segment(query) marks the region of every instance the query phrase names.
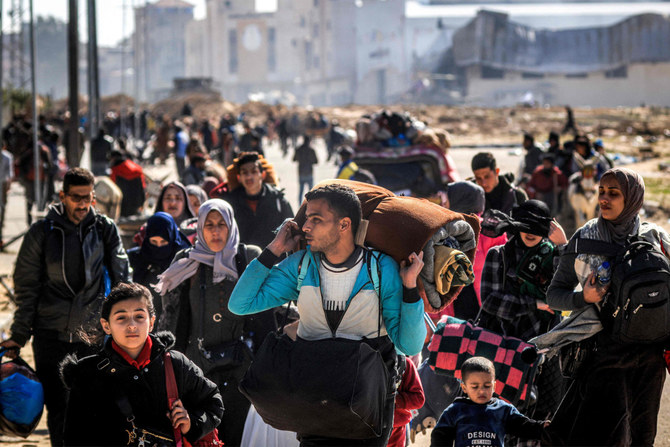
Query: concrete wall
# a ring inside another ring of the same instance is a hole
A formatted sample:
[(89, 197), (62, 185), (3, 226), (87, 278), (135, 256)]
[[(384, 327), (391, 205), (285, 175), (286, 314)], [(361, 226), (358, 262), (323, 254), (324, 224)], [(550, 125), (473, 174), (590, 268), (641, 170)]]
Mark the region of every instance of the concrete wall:
[(354, 97), (355, 103), (366, 104), (382, 104), (391, 101), (393, 96), (404, 92), (409, 84), (409, 76), (406, 68), (404, 31), (405, 27), (405, 5), (404, 0), (386, 0), (388, 1), (364, 2), (362, 7), (356, 8), (356, 43), (355, 47), (356, 55), (356, 83)]
[(194, 20), (189, 22), (186, 28), (185, 41), (185, 77), (203, 76), (211, 70), (206, 55), (210, 53), (208, 46), (209, 44), (206, 33), (206, 20)]
[[(186, 72), (191, 76), (211, 76), (222, 88), (222, 94), (227, 99), (244, 102), (248, 93), (273, 90), (285, 90), (295, 94), (299, 103), (316, 105), (385, 102), (406, 89), (408, 84), (408, 74), (404, 44), (404, 0), (364, 1), (361, 8), (352, 0), (279, 0), (277, 12), (271, 13), (256, 13), (249, 9), (249, 2), (208, 0), (207, 5), (207, 16), (202, 23), (188, 28), (189, 55)], [(230, 71), (230, 54), (237, 53), (237, 71)], [(271, 62), (270, 36), (274, 33), (274, 62)], [(235, 49), (230, 47), (230, 30), (236, 33)], [(197, 55), (199, 41), (201, 50), (202, 56)]]
[(135, 15), (136, 31), (134, 37), (134, 49), (136, 53), (136, 65), (139, 71), (140, 94), (142, 100), (155, 100), (154, 94), (158, 91), (172, 88), (172, 80), (177, 77), (184, 77), (186, 70), (186, 58), (185, 54), (186, 32), (188, 23), (193, 20), (193, 8), (165, 8), (151, 4), (135, 9)]
[(604, 72), (587, 73), (587, 77), (569, 78), (564, 75), (548, 75), (543, 78), (531, 79), (524, 79), (521, 72), (505, 72), (503, 79), (482, 79), (480, 75), (481, 71), (479, 66), (468, 67), (466, 103), (475, 105), (492, 106), (505, 106), (520, 103), (528, 92), (532, 93), (533, 99), (539, 102), (553, 105), (564, 104), (575, 106), (609, 107), (624, 106), (636, 106), (642, 103), (650, 105), (670, 106), (670, 90), (667, 83), (670, 78), (670, 63), (657, 63), (655, 64), (636, 64), (628, 66), (626, 78), (607, 78)]

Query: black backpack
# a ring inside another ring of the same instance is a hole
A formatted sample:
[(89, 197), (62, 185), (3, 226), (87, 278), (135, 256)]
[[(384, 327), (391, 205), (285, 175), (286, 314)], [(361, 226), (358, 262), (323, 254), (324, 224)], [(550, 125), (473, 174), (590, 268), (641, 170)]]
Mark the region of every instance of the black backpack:
[(623, 247), (597, 240), (578, 238), (572, 252), (578, 254), (587, 253), (607, 256), (612, 258), (611, 283), (607, 294), (602, 302), (600, 317), (604, 327), (616, 341), (623, 343), (658, 343), (670, 339), (670, 263), (667, 257), (651, 243), (635, 237)]

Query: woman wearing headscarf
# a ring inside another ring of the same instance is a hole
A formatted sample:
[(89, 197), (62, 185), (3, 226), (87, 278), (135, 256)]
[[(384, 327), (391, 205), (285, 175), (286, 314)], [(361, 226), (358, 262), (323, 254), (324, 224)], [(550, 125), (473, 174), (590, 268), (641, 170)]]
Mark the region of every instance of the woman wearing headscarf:
[[(482, 306), (480, 314), (479, 325), (496, 333), (519, 338), (526, 341), (551, 329), (560, 322), (560, 313), (553, 312), (547, 305), (546, 292), (555, 270), (554, 260), (558, 255), (559, 247), (568, 242), (562, 228), (552, 217), (546, 204), (537, 200), (529, 200), (512, 208), (510, 217), (498, 211), (490, 211), (485, 214), (481, 233), (493, 236), (499, 236), (506, 232), (509, 238), (504, 245), (493, 247), (488, 251), (481, 277), (481, 288)], [(535, 381), (537, 388), (537, 404), (526, 412), (541, 420), (550, 419), (558, 407), (563, 393), (563, 381), (556, 357), (545, 363)], [(493, 220), (492, 215), (498, 216)]]
[(199, 209), (202, 204), (209, 199), (204, 190), (199, 185), (189, 185), (185, 187), (190, 207), (194, 214), (194, 217), (184, 220), (179, 227), (183, 234), (187, 235), (188, 240), (191, 244), (195, 243)]
[(194, 213), (196, 218), (198, 215), (200, 206), (208, 199), (207, 193), (203, 190), (203, 188), (197, 185), (189, 185), (185, 187), (190, 205), (191, 209)]
[[(656, 435), (657, 419), (665, 376), (663, 346), (658, 344), (623, 344), (615, 341), (610, 331), (602, 330), (589, 340), (595, 345), (580, 369), (549, 429), (553, 445), (652, 446)], [(577, 310), (593, 304), (600, 306), (609, 286), (597, 284), (597, 269), (605, 261), (613, 261), (605, 256), (575, 253), (570, 248), (575, 246), (577, 239), (593, 239), (626, 247), (634, 236), (650, 243), (667, 257), (670, 252), (670, 236), (657, 225), (641, 221), (638, 214), (643, 204), (645, 187), (642, 177), (634, 171), (623, 168), (615, 168), (604, 172), (599, 184), (599, 217), (588, 222), (576, 232), (560, 262), (547, 294), (549, 306), (557, 310)], [(583, 290), (574, 291), (579, 284)]]
[[(164, 186), (158, 198), (155, 208), (155, 212), (166, 212), (174, 219), (175, 223), (179, 226), (186, 220), (196, 216), (191, 208), (186, 189), (180, 182), (173, 181)], [(140, 227), (138, 232), (134, 235), (133, 240), (140, 247), (145, 239), (146, 223)], [(184, 232), (185, 236), (190, 236), (189, 232)]]
[(163, 313), (159, 322), (159, 329), (171, 331), (176, 337), (175, 347), (202, 368), (206, 376), (218, 385), (223, 399), (225, 411), (219, 430), (219, 436), (227, 446), (239, 446), (250, 402), (238, 391), (238, 385), (251, 361), (251, 353), (245, 329), (246, 318), (232, 314), (228, 309), (228, 301), (238, 279), (247, 264), (261, 252), (259, 247), (240, 244), (239, 231), (230, 205), (221, 199), (211, 199), (202, 204), (199, 212), (195, 247), (179, 252), (170, 267), (161, 275), (155, 289), (162, 297)]
[(180, 225), (185, 220), (195, 216), (190, 204), (186, 188), (180, 182), (174, 181), (167, 184), (162, 190), (160, 194), (156, 205), (155, 212), (163, 211), (171, 215), (177, 224)]
[[(170, 265), (176, 253), (191, 246), (189, 242), (179, 230), (174, 220), (168, 213), (158, 212), (149, 218), (146, 224), (146, 234), (141, 246), (132, 248), (127, 251), (128, 257), (133, 270), (133, 282), (139, 283), (151, 290), (150, 285), (158, 282), (158, 275), (162, 274)], [(162, 312), (162, 307), (160, 297), (156, 292), (152, 291), (157, 320)]]

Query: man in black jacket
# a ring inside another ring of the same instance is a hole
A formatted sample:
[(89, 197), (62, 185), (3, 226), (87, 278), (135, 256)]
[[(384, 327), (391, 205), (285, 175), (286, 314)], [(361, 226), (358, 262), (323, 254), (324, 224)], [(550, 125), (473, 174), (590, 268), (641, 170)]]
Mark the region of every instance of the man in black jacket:
[(51, 206), (46, 218), (35, 222), (26, 234), (17, 257), (14, 278), (17, 308), (15, 312), (9, 339), (1, 343), (2, 347), (20, 349), (33, 335), (33, 350), (37, 374), (43, 386), (48, 415), (47, 422), (53, 447), (62, 445), (62, 437), (66, 397), (65, 389), (60, 379), (58, 365), (69, 353), (86, 354), (91, 350), (79, 336), (98, 327), (101, 305), (105, 296), (105, 280), (107, 275), (111, 285), (130, 281), (131, 275), (128, 259), (122, 245), (118, 230), (113, 221), (95, 212), (94, 177), (90, 171), (80, 168), (72, 168), (64, 176), (63, 189), (59, 194), (61, 203)]
[(250, 245), (256, 245), (262, 248), (266, 247), (275, 237), (274, 232), (285, 219), (294, 217), (292, 209), (282, 191), (264, 182), (264, 172), (257, 153), (252, 152), (240, 154), (236, 166), (239, 173), (238, 178), (241, 185), (221, 198), (230, 203), (234, 210), (234, 214), (240, 233), (240, 242)]
[(485, 210), (494, 209), (501, 211), (509, 215), (513, 206), (524, 202), (528, 199), (526, 193), (522, 190), (513, 186), (506, 175), (500, 175), (500, 169), (497, 168), (496, 161), (492, 153), (488, 152), (482, 152), (475, 155), (471, 162), (471, 167), (475, 177), (475, 182), (485, 190)]

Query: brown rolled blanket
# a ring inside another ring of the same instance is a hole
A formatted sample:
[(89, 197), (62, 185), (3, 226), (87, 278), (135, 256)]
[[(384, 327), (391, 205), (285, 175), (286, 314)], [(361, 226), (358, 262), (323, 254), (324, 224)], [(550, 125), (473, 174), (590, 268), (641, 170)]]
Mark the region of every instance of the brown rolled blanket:
[[(480, 229), (478, 216), (457, 213), (424, 199), (397, 196), (383, 187), (349, 180), (332, 179), (318, 183), (315, 188), (331, 184), (340, 184), (353, 188), (362, 204), (362, 218), (369, 221), (365, 242), (365, 245), (388, 254), (399, 263), (407, 259), (412, 252), (420, 253), (430, 242), (440, 245), (441, 241), (433, 241), (436, 234), (444, 233), (446, 229), (459, 227), (452, 222), (464, 221), (473, 229), (462, 235), (466, 240), (460, 240), (461, 251), (472, 261), (474, 256), (478, 234)], [(432, 312), (443, 308), (453, 301), (462, 287), (452, 287), (446, 294), (439, 293), (439, 299), (428, 297), (426, 310)], [(305, 202), (296, 214), (295, 220), (301, 227), (305, 220)], [(432, 282), (434, 277), (432, 271), (427, 275), (422, 274), (420, 280)], [(434, 261), (424, 262), (434, 267)], [(425, 288), (436, 290), (433, 284)]]

